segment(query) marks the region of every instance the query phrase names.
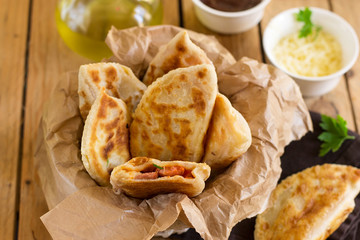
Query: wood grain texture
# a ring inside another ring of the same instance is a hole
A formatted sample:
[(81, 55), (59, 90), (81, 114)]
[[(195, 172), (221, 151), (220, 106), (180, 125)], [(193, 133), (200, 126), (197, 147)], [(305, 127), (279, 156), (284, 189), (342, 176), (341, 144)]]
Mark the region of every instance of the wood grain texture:
[[(347, 81), (351, 100), (353, 107), (355, 119), (356, 119), (355, 124), (356, 131), (359, 133), (360, 131), (359, 126), (360, 128), (360, 94), (359, 96), (360, 88), (360, 62), (358, 58), (351, 70), (346, 74)], [(332, 0), (331, 3), (332, 3), (333, 11), (338, 14), (351, 24), (356, 32), (358, 37), (360, 36), (360, 17), (359, 19), (360, 1), (358, 0), (352, 0), (340, 1)]]
[(18, 167), (19, 147), (21, 127), (22, 95), (24, 86), (24, 72), (26, 49), (28, 14), (29, 1), (22, 1), (16, 0), (12, 1), (4, 0), (0, 0), (0, 54), (0, 131), (0, 154), (1, 152), (0, 166), (0, 239), (13, 239), (16, 229), (17, 199), (17, 181)]
[(221, 34), (216, 33), (206, 28), (196, 17), (192, 0), (182, 0), (183, 10), (184, 27), (191, 30), (201, 33), (213, 35), (217, 38), (222, 45), (230, 51), (237, 60), (244, 56), (250, 57), (259, 61), (262, 61), (262, 57), (261, 53), (259, 31), (258, 26), (256, 26), (250, 30), (246, 32), (237, 34), (233, 34), (229, 35)]
[(163, 0), (163, 24), (179, 26), (180, 22), (179, 10), (178, 1), (176, 0)]
[(40, 216), (47, 212), (47, 206), (44, 197), (38, 184), (35, 180), (35, 176), (33, 160), (35, 145), (39, 122), (42, 113), (43, 105), (46, 100), (59, 79), (61, 73), (71, 70), (77, 69), (80, 64), (87, 63), (90, 61), (69, 50), (60, 37), (57, 32), (54, 14), (56, 1), (38, 0), (34, 0), (32, 10), (28, 78), (26, 97), (26, 108), (24, 132), (24, 141), (22, 165), (21, 180), (20, 212), (19, 217), (19, 230), (18, 235), (19, 239), (51, 239), (50, 236), (40, 220)]
[[(346, 83), (345, 78), (343, 77), (337, 87), (329, 93), (319, 97), (304, 98), (309, 110), (310, 110), (329, 115), (334, 117), (339, 113), (348, 123), (348, 127), (354, 131), (355, 127), (350, 99)], [(263, 21), (261, 22), (262, 30), (265, 29), (270, 19), (282, 11), (290, 8), (299, 7), (309, 6), (322, 8), (326, 9), (330, 9), (329, 0), (294, 0), (290, 1), (286, 0), (272, 0), (268, 7), (268, 8), (264, 15)], [(338, 5), (347, 5), (342, 3)]]
[[(26, 100), (26, 109), (24, 135), (24, 143), (22, 164), (21, 181), (20, 216), (19, 217), (19, 239), (42, 239), (40, 240), (52, 239), (40, 220), (40, 216), (47, 212), (48, 210), (43, 194), (35, 176), (34, 165), (35, 141), (44, 103), (49, 96), (59, 80), (59, 76), (66, 71), (76, 70), (81, 64), (90, 63), (91, 61), (80, 56), (70, 50), (64, 43), (58, 34), (56, 29), (54, 15), (56, 1), (38, 0), (33, 0), (33, 6), (31, 24), (31, 33), (29, 59), (28, 82)], [(172, 0), (164, 0), (164, 9), (170, 9), (164, 12), (163, 24), (168, 24), (177, 25), (179, 18), (177, 6)]]

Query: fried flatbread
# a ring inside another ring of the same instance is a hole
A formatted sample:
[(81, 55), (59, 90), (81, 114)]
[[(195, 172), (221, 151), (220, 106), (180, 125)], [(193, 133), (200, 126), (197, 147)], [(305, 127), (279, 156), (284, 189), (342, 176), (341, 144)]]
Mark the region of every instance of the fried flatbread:
[(92, 178), (100, 185), (109, 185), (110, 173), (114, 167), (124, 163), (130, 159), (129, 148), (129, 131), (128, 127), (130, 118), (127, 109), (126, 105), (122, 100), (107, 95), (103, 89), (96, 99), (85, 122), (81, 146), (82, 161), (86, 169)]
[(213, 66), (208, 64), (173, 70), (149, 86), (133, 115), (133, 121), (130, 128), (130, 146), (132, 157), (144, 156), (162, 160), (180, 160), (198, 162), (201, 160), (204, 150), (204, 139), (210, 120), (217, 92), (217, 79), (215, 70)]
[(247, 151), (251, 144), (251, 132), (248, 124), (240, 112), (233, 108), (229, 100), (223, 95), (219, 93), (216, 98), (212, 117), (207, 134), (207, 139), (203, 161), (211, 167), (212, 171), (216, 171), (225, 168)]
[(212, 64), (205, 52), (191, 41), (186, 31), (182, 31), (177, 34), (172, 40), (165, 45), (160, 48), (159, 51), (150, 63), (146, 73), (144, 77), (143, 82), (148, 86), (158, 78), (162, 76), (170, 71), (178, 68), (182, 68), (196, 65), (201, 64)]
[(112, 172), (110, 181), (115, 192), (120, 190), (124, 191), (127, 195), (138, 198), (148, 198), (157, 194), (168, 193), (183, 193), (191, 197), (196, 196), (202, 192), (205, 186), (205, 180), (210, 176), (210, 167), (203, 163), (199, 163), (179, 161), (161, 161), (154, 159), (143, 157), (138, 157), (132, 159), (126, 163), (115, 168)]
[(79, 105), (81, 116), (85, 120), (92, 105), (100, 91), (101, 88), (105, 88), (106, 93), (110, 96), (122, 99), (126, 104), (130, 112), (134, 111), (142, 96), (147, 87), (135, 76), (130, 68), (117, 63), (95, 63), (93, 64), (82, 65), (79, 70), (78, 85), (79, 101)]
[(255, 232), (255, 240), (286, 239), (295, 239), (321, 240), (326, 239), (330, 234), (336, 230), (354, 208), (354, 199), (358, 194), (360, 190), (360, 169), (350, 166), (331, 164), (324, 164), (324, 165), (312, 167), (291, 176), (282, 181), (276, 188), (272, 194), (271, 198), (274, 202), (274, 205), (258, 216), (256, 221)]

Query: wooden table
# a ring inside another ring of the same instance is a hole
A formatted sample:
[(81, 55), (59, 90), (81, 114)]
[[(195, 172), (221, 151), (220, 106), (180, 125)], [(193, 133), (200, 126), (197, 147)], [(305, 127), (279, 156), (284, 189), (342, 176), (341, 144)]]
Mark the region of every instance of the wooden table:
[[(0, 166), (0, 239), (52, 239), (41, 222), (39, 217), (48, 211), (41, 189), (38, 184), (33, 166), (35, 149), (35, 141), (44, 102), (49, 96), (57, 81), (60, 74), (66, 71), (76, 69), (80, 65), (91, 61), (70, 51), (59, 36), (56, 29), (54, 15), (56, 1), (40, 0), (0, 0), (0, 107), (0, 151), (1, 155)], [(360, 1), (356, 0), (273, 0), (267, 8), (262, 23), (245, 33), (233, 35), (219, 35), (205, 28), (196, 18), (191, 0), (164, 0), (164, 18), (163, 23), (181, 26), (201, 33), (214, 34), (223, 45), (238, 59), (244, 55), (262, 61), (266, 61), (261, 45), (262, 32), (271, 18), (279, 12), (289, 8), (301, 6), (314, 6), (329, 9), (345, 18), (355, 29), (358, 35), (360, 34), (360, 19), (357, 14), (360, 7)], [(344, 76), (335, 90), (323, 96), (304, 99), (311, 110), (334, 116), (338, 114), (342, 115), (348, 123), (350, 129), (359, 133), (360, 119), (360, 62), (359, 59), (353, 68)]]

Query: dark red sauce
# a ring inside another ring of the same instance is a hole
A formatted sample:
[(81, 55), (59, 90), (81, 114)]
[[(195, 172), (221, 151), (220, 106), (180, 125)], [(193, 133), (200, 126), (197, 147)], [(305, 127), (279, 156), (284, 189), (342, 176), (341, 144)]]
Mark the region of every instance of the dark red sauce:
[(201, 0), (201, 2), (202, 2), (208, 6), (217, 10), (229, 12), (234, 12), (247, 10), (255, 6), (261, 2), (261, 0)]

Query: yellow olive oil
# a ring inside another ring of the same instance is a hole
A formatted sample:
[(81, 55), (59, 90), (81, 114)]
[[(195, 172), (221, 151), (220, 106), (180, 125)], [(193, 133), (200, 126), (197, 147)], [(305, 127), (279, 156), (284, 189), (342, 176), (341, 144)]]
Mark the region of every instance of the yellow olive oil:
[(161, 24), (163, 12), (161, 0), (61, 0), (56, 9), (55, 15), (57, 28), (60, 35), (68, 47), (75, 52), (83, 56), (96, 61), (100, 61), (101, 59), (113, 55), (107, 46), (104, 41), (108, 32), (112, 26), (121, 29), (137, 26), (144, 26)]

